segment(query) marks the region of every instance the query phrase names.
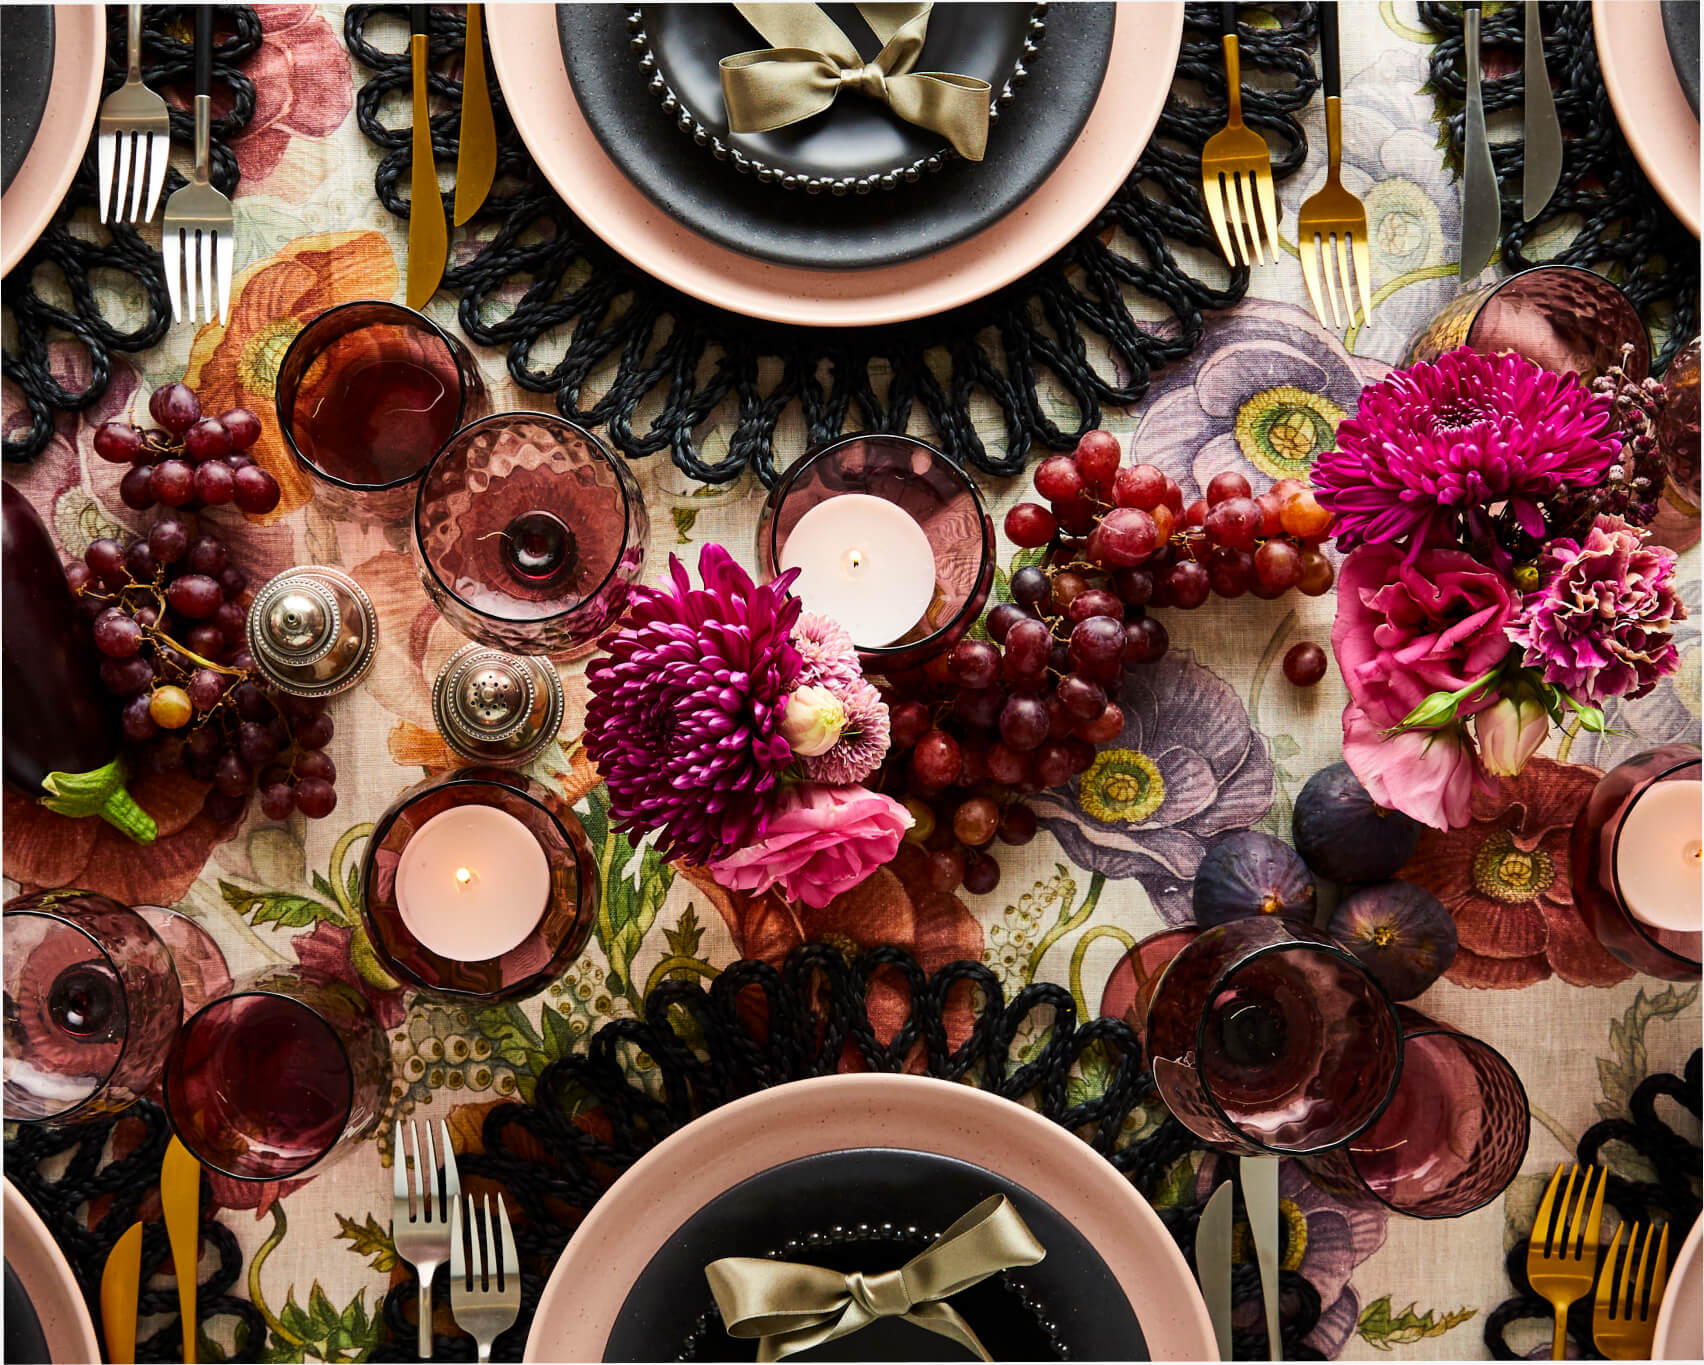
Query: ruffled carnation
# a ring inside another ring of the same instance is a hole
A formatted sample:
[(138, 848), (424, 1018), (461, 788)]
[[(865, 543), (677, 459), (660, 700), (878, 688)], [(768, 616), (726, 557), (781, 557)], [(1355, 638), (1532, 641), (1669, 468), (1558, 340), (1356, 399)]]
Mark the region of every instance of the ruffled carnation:
[(659, 830), (658, 852), (703, 863), (745, 847), (763, 834), (777, 781), (794, 756), (779, 730), (801, 657), (788, 638), (802, 608), (787, 592), (794, 573), (759, 587), (719, 545), (706, 544), (700, 556), (701, 588), (693, 588), (686, 568), (671, 555), (672, 590), (634, 588), (625, 624), (607, 640), (608, 655), (589, 664), (586, 747), (608, 786), (612, 823), (637, 833)]
[(780, 798), (762, 837), (710, 863), (709, 872), (724, 886), (756, 896), (776, 887), (783, 897), (820, 909), (894, 858), (904, 833), (913, 824), (910, 815), (898, 801), (858, 786), (831, 786), (806, 782), (787, 786)]
[(874, 686), (860, 679), (848, 689), (835, 689), (845, 711), (846, 720), (836, 744), (823, 754), (802, 759), (803, 774), (810, 780), (832, 784), (859, 783), (876, 771), (889, 750), (890, 730), (888, 709), (879, 692)]
[(1535, 539), (1546, 534), (1541, 500), (1566, 488), (1601, 484), (1620, 450), (1620, 439), (1611, 426), (1612, 399), (1585, 389), (1575, 375), (1550, 372), (1514, 353), (1485, 357), (1463, 346), (1431, 364), (1419, 363), (1363, 390), (1356, 415), (1338, 425), (1335, 449), (1318, 457), (1311, 476), (1320, 502), (1334, 514), (1339, 547), (1347, 549), (1363, 543), (1408, 543), (1412, 550), (1447, 537), (1494, 545), (1491, 509), (1500, 504), (1516, 528)]
[(1667, 548), (1646, 545), (1647, 534), (1616, 517), (1599, 516), (1589, 531), (1584, 545), (1562, 538), (1548, 545), (1539, 559), (1540, 587), (1527, 595), (1507, 635), (1524, 649), (1524, 663), (1579, 702), (1595, 705), (1613, 697), (1640, 697), (1679, 665), (1672, 634), (1674, 623), (1687, 615), (1672, 584), (1677, 560)]
[(792, 633), (792, 642), (799, 654), (801, 662), (796, 681), (797, 686), (822, 685), (838, 692), (862, 681), (862, 671), (854, 643), (844, 628), (831, 618), (817, 613), (802, 613)]

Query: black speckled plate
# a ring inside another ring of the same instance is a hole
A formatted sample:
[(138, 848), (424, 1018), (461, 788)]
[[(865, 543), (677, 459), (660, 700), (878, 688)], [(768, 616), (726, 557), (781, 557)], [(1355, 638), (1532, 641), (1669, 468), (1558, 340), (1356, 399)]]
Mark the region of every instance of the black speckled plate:
[(1699, 113), (1700, 81), (1700, 9), (1698, 0), (1662, 0), (1661, 8), (1666, 42), (1683, 91), (1695, 114)]
[(0, 7), (0, 189), (8, 188), (27, 155), (45, 111), (52, 75), (54, 55), (54, 10), (49, 4), (8, 4)]
[(39, 1318), (22, 1284), (9, 1262), (4, 1266), (4, 1321), (3, 1340), (5, 1365), (29, 1365), (50, 1361), (50, 1354)]
[[(1014, 1183), (968, 1162), (925, 1152), (877, 1148), (833, 1152), (786, 1162), (737, 1185), (703, 1205), (654, 1255), (628, 1293), (604, 1350), (606, 1362), (679, 1359), (690, 1340), (694, 1359), (752, 1360), (756, 1342), (730, 1338), (713, 1316), (708, 1330), (700, 1330), (700, 1316), (714, 1307), (703, 1266), (725, 1255), (761, 1256), (830, 1229), (890, 1223), (938, 1234), (990, 1194), (1006, 1194), (1048, 1253), (1041, 1262), (983, 1282), (951, 1300), (996, 1359), (1052, 1358), (1057, 1343), (1073, 1359), (1149, 1360), (1141, 1328), (1117, 1281), (1093, 1246), (1051, 1206)], [(886, 1320), (810, 1353), (808, 1358), (884, 1360), (968, 1359), (956, 1344), (902, 1322)], [(866, 1244), (809, 1250), (793, 1257), (840, 1269), (892, 1269), (916, 1252), (893, 1244), (873, 1251)]]
[[(986, 158), (979, 164), (950, 159), (941, 170), (896, 193), (835, 196), (778, 193), (681, 135), (671, 114), (651, 94), (631, 48), (626, 7), (617, 5), (557, 5), (557, 25), (566, 68), (588, 126), (623, 173), (663, 210), (708, 239), (763, 259), (810, 269), (867, 269), (918, 258), (970, 236), (1018, 207), (1064, 156), (1080, 132), (1098, 97), (1112, 39), (1114, 13), (1112, 4), (1076, 3), (1048, 8), (1043, 53), (1019, 96), (991, 133)], [(823, 119), (889, 117), (843, 96)], [(727, 53), (762, 45), (754, 34), (733, 40)], [(702, 6), (725, 12), (742, 24), (730, 5)], [(710, 79), (715, 80), (715, 58), (705, 51)], [(1027, 20), (1031, 5), (1009, 6)]]

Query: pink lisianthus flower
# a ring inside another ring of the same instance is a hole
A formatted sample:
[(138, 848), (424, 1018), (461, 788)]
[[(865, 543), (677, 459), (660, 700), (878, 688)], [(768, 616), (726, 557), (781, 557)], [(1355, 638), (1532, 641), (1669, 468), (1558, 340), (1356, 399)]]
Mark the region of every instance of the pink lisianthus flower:
[(805, 781), (786, 787), (772, 811), (764, 834), (745, 847), (707, 864), (720, 885), (758, 896), (774, 887), (785, 897), (818, 909), (865, 880), (874, 870), (892, 860), (912, 819), (903, 806), (893, 799), (858, 786), (832, 786)]
[(1458, 828), (1470, 823), (1474, 790), (1495, 791), (1495, 786), (1487, 777), (1460, 723), (1429, 730), (1416, 729), (1387, 735), (1384, 727), (1372, 721), (1364, 710), (1351, 702), (1343, 712), (1343, 752), (1345, 760), (1374, 801), (1439, 830)]

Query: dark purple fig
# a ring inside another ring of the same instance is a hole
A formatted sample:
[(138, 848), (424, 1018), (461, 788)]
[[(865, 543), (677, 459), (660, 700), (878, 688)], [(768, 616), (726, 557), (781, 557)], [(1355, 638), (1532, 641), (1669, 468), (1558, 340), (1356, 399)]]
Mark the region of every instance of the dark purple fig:
[(1256, 831), (1240, 831), (1223, 836), (1208, 848), (1196, 872), (1193, 889), (1193, 908), (1197, 923), (1205, 928), (1257, 914), (1277, 914), (1311, 922), (1315, 913), (1316, 893), (1312, 876), (1298, 854), (1278, 838)]
[(1377, 805), (1346, 763), (1340, 762), (1316, 772), (1305, 785), (1295, 803), (1292, 818), (1292, 833), (1296, 849), (1315, 874), (1338, 883), (1378, 882), (1393, 876), (1414, 852), (1422, 826), (1407, 815)]
[(1341, 902), (1330, 923), (1330, 930), (1342, 939), (1395, 1000), (1409, 1000), (1421, 994), (1439, 978), (1456, 956), (1458, 945), (1456, 924), (1447, 909), (1425, 888), (1403, 881), (1389, 881), (1357, 891)]

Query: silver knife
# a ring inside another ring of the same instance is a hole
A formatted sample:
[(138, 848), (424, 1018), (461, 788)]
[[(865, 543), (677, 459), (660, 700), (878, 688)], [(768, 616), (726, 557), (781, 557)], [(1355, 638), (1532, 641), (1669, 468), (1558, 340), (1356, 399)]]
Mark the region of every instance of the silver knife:
[(1524, 137), (1523, 157), (1522, 214), (1524, 222), (1533, 220), (1549, 202), (1559, 183), (1563, 156), (1562, 137), (1544, 54), (1538, 0), (1526, 0), (1523, 72)]
[(1262, 1286), (1269, 1347), (1269, 1359), (1275, 1361), (1283, 1359), (1279, 1317), (1279, 1207), (1278, 1192), (1279, 1164), (1277, 1158), (1244, 1156), (1240, 1159), (1239, 1168), (1245, 1205), (1250, 1224)]
[(1463, 281), (1477, 276), (1489, 262), (1499, 238), (1500, 206), (1498, 186), (1486, 131), (1480, 75), (1480, 0), (1463, 0), (1465, 81), (1466, 93), (1463, 186), (1459, 274)]
[(1233, 1187), (1228, 1181), (1219, 1185), (1209, 1199), (1199, 1219), (1195, 1240), (1195, 1257), (1198, 1282), (1209, 1313), (1221, 1361), (1232, 1360), (1231, 1324), (1232, 1206)]

